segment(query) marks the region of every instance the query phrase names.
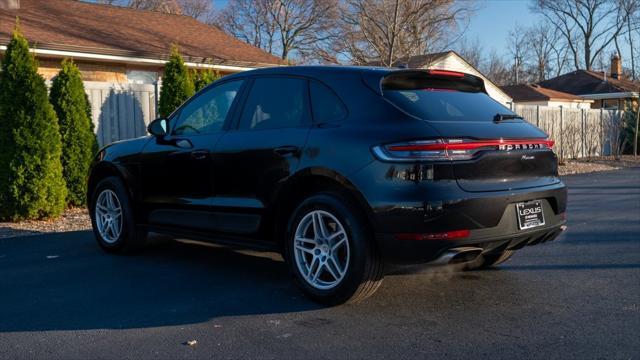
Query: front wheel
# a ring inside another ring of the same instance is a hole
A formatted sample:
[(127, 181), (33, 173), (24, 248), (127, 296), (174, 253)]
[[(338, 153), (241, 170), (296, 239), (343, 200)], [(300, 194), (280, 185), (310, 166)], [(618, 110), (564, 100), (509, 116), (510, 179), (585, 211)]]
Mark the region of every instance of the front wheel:
[(99, 182), (94, 190), (90, 206), (90, 213), (94, 235), (101, 248), (108, 252), (119, 253), (136, 251), (141, 249), (144, 245), (146, 241), (146, 233), (140, 230), (136, 227), (133, 215), (133, 209), (125, 186), (119, 178), (115, 177), (107, 177)]
[(348, 302), (353, 303), (361, 301), (373, 294), (382, 282), (383, 265), (372, 239), (365, 220), (355, 205), (336, 193), (327, 192), (314, 195), (303, 201), (293, 213), (289, 222), (287, 237), (287, 259), (295, 279), (306, 294), (315, 301), (325, 304), (334, 305)]

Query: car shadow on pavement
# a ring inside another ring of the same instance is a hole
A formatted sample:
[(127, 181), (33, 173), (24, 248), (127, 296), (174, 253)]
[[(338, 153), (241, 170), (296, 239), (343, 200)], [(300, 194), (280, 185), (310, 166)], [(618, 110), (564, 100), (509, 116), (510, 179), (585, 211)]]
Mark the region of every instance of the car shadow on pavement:
[(0, 239), (0, 332), (55, 330), (119, 329), (166, 326), (203, 322), (213, 318), (226, 316), (307, 311), (321, 307), (303, 296), (292, 283), (284, 262), (275, 255), (257, 256), (224, 248), (162, 240), (156, 241), (142, 254), (126, 256), (106, 254), (99, 249), (90, 230), (16, 238)]

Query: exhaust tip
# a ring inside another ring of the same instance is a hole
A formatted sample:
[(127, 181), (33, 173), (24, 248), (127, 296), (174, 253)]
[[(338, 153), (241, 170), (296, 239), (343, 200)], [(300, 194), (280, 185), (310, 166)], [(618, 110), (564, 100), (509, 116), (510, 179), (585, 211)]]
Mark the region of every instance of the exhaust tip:
[(432, 264), (437, 265), (459, 264), (475, 260), (483, 251), (483, 249), (478, 247), (459, 247), (457, 248), (453, 248), (448, 250), (442, 255), (437, 259), (432, 262)]
[(475, 249), (466, 250), (458, 253), (453, 256), (449, 262), (449, 264), (456, 264), (469, 262), (475, 260), (482, 253), (482, 249), (480, 248), (473, 248)]

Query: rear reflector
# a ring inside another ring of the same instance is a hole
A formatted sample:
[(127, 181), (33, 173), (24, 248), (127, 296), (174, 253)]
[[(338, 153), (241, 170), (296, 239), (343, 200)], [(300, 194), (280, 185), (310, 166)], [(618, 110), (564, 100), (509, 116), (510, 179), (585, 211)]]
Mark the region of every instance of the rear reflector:
[(457, 230), (453, 231), (438, 233), (428, 233), (424, 234), (412, 233), (401, 233), (395, 235), (396, 239), (401, 240), (450, 240), (466, 238), (470, 236), (470, 230)]
[(373, 151), (377, 156), (383, 160), (397, 160), (402, 161), (425, 160), (465, 160), (473, 158), (477, 152), (487, 150), (500, 150), (505, 151), (539, 149), (550, 149), (554, 146), (554, 141), (549, 139), (532, 139), (510, 140), (499, 139), (493, 140), (474, 140), (452, 139), (442, 140), (439, 139), (435, 140), (426, 140), (397, 143), (374, 147)]

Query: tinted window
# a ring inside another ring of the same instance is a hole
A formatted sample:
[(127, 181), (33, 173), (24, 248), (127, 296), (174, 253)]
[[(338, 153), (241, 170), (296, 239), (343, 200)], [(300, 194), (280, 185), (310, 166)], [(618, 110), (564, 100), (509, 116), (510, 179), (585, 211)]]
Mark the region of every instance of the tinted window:
[(409, 113), (426, 120), (435, 121), (493, 121), (495, 114), (514, 114), (510, 110), (494, 100), (486, 94), (481, 92), (463, 92), (450, 90), (434, 89), (419, 89), (415, 90), (385, 90), (384, 96)]
[(347, 111), (342, 102), (331, 90), (324, 85), (313, 80), (310, 84), (310, 93), (311, 97), (314, 121), (318, 123), (337, 121), (342, 119), (347, 115)]
[(291, 127), (299, 126), (307, 123), (307, 109), (306, 100), (307, 84), (306, 80), (294, 78), (258, 78), (254, 82), (249, 95), (245, 104), (240, 123), (240, 129), (267, 129)]
[(242, 84), (243, 80), (238, 80), (225, 83), (214, 87), (199, 95), (182, 109), (176, 121), (173, 133), (177, 135), (206, 134), (215, 132), (221, 130), (227, 115), (236, 96)]

